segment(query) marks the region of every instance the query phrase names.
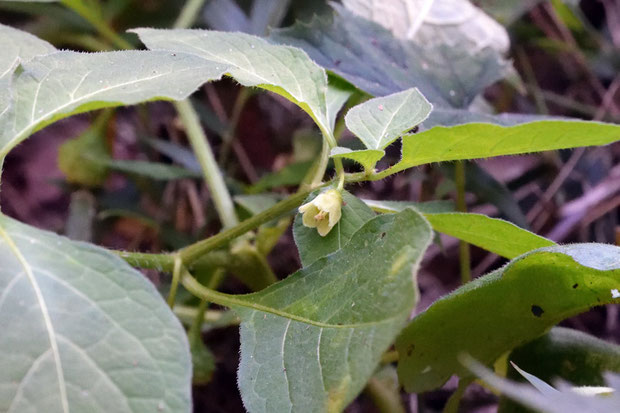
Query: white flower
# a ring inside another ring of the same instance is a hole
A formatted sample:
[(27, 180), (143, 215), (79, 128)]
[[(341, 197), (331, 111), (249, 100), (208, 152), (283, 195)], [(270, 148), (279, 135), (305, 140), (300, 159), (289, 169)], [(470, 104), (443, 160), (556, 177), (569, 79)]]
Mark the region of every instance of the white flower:
[(341, 213), (342, 197), (339, 191), (335, 189), (331, 189), (320, 194), (311, 201), (299, 207), (299, 212), (303, 214), (302, 219), (303, 225), (310, 228), (317, 228), (318, 233), (322, 236), (326, 236), (341, 218)]

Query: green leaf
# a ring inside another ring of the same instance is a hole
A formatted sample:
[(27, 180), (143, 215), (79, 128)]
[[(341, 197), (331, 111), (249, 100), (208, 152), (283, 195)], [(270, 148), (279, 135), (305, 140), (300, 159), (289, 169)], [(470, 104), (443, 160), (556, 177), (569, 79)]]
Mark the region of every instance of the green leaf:
[(369, 149), (363, 150), (353, 150), (343, 147), (334, 147), (329, 154), (331, 158), (350, 159), (360, 164), (366, 172), (371, 172), (376, 164), (386, 153), (382, 150)]
[(370, 200), (363, 199), (364, 203), (377, 212), (384, 213), (393, 213), (400, 212), (410, 207), (424, 214), (431, 214), (454, 211), (454, 203), (451, 201), (442, 201), (444, 200), (422, 202), (400, 201)]
[(2, 331), (0, 338), (0, 412), (66, 412), (70, 411), (109, 412), (164, 411), (187, 412), (191, 410), (190, 382), (191, 378), (191, 365), (186, 337), (183, 329), (152, 284), (115, 255), (93, 245), (77, 242), (24, 225), (0, 214), (0, 327)]
[(172, 180), (188, 178), (199, 178), (203, 175), (199, 172), (190, 170), (179, 166), (155, 162), (132, 160), (127, 160), (95, 159), (91, 158), (95, 163), (120, 172), (142, 176), (156, 180)]
[(124, 51), (122, 52), (94, 53), (60, 52), (36, 57), (21, 65), (21, 70), (15, 72), (12, 79), (13, 103), (14, 110), (4, 117), (0, 112), (0, 158), (32, 133), (57, 120), (74, 114), (105, 107), (134, 104), (155, 99), (184, 99), (197, 89), (204, 82), (220, 78), (227, 69), (224, 65), (211, 62), (186, 54), (178, 53), (143, 51)]
[(434, 230), (460, 239), (506, 258), (511, 259), (535, 249), (556, 245), (552, 241), (521, 228), (507, 221), (480, 214), (453, 212), (454, 206), (451, 201), (433, 201), (420, 203), (399, 201), (384, 201), (364, 200), (364, 202), (374, 210), (383, 213), (392, 213), (401, 211), (408, 207), (412, 207), (423, 214), (432, 226)]
[(620, 125), (595, 122), (559, 120), (532, 122), (510, 127), (481, 123), (474, 123), (450, 127), (435, 127), (427, 131), (413, 135), (405, 135), (402, 140), (402, 159), (390, 168), (380, 173), (382, 177), (419, 165), (436, 162), (482, 158), (588, 146), (605, 145), (620, 140)]
[[(299, 253), (302, 264), (305, 267), (320, 258), (328, 255), (342, 248), (350, 239), (364, 224), (375, 216), (374, 212), (362, 201), (347, 191), (342, 191), (343, 198), (342, 215), (340, 220), (325, 237), (320, 236), (316, 229), (305, 227), (302, 222), (302, 218), (301, 214), (297, 214), (293, 225), (293, 234)], [(309, 202), (317, 196), (321, 192), (315, 192), (308, 197), (304, 203)]]
[(399, 376), (407, 391), (420, 392), (440, 387), (453, 373), (467, 378), (470, 374), (457, 360), (459, 354), (466, 353), (485, 364), (491, 364), (502, 354), (541, 335), (551, 327), (564, 319), (588, 310), (593, 306), (620, 302), (620, 247), (601, 244), (576, 244), (572, 245), (548, 247), (525, 254), (498, 270), (465, 285), (449, 295), (437, 301), (410, 323), (396, 342), (396, 346), (399, 353)]
[(407, 90), (382, 97), (371, 99), (350, 109), (345, 117), (346, 126), (352, 132), (365, 144), (367, 148), (376, 150), (384, 149), (395, 140), (426, 119), (433, 107), (415, 87)]
[(309, 24), (298, 23), (290, 28), (273, 31), (269, 36), (273, 41), (302, 48), (320, 65), (342, 77), (357, 87), (374, 96), (382, 96), (417, 87), (435, 107), (455, 108), (466, 108), (483, 89), (505, 75), (507, 63), (500, 53), (490, 48), (482, 48), (476, 53), (446, 44), (428, 48), (410, 41), (395, 38), (391, 32), (377, 24), (356, 15), (340, 5), (332, 4), (335, 12), (331, 18), (315, 18)]
[(308, 57), (302, 50), (291, 47), (271, 44), (261, 38), (243, 33), (234, 33), (200, 30), (161, 30), (142, 28), (133, 30), (148, 48), (154, 50), (165, 50), (186, 53), (228, 66), (228, 74), (244, 86), (256, 86), (281, 95), (295, 103), (310, 115), (324, 132), (331, 134), (326, 98), (327, 90), (327, 77), (325, 71)]
[(239, 385), (245, 407), (251, 412), (309, 411), (339, 412), (358, 394), (374, 371), (383, 353), (390, 345), (402, 327), (416, 301), (417, 293), (412, 271), (416, 271), (420, 260), (431, 239), (430, 227), (420, 215), (412, 210), (407, 210), (399, 214), (379, 216), (369, 221), (353, 236), (348, 244), (332, 255), (318, 260), (284, 280), (258, 293), (240, 297), (235, 308), (241, 318), (241, 359), (239, 371)]
[(52, 53), (58, 51), (51, 44), (28, 33), (11, 27), (0, 24), (0, 48), (3, 52), (2, 60), (0, 62), (0, 78), (8, 74), (21, 62), (25, 62), (36, 56)]
[(479, 214), (452, 212), (450, 213), (433, 213), (425, 215), (435, 230), (465, 241), (506, 258), (511, 259), (536, 249), (556, 245), (552, 241), (521, 228), (507, 221)]

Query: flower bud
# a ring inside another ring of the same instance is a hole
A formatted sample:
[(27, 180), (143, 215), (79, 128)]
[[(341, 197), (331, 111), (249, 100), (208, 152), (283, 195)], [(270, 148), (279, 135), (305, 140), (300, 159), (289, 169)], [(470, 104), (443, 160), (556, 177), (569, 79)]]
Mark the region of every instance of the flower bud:
[(311, 201), (299, 207), (299, 212), (303, 214), (302, 219), (303, 225), (310, 228), (317, 228), (318, 233), (322, 236), (326, 236), (341, 218), (342, 195), (337, 189), (331, 189), (320, 194)]

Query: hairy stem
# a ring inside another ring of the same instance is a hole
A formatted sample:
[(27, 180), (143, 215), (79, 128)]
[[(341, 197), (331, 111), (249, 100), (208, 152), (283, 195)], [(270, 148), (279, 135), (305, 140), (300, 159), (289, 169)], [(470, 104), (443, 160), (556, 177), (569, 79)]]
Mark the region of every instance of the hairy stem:
[[(457, 161), (455, 165), (456, 204), (457, 211), (462, 212), (467, 212), (467, 207), (465, 199), (465, 165), (464, 161)], [(470, 257), (470, 248), (467, 242), (459, 240), (459, 257), (461, 278), (461, 282), (464, 284), (471, 280)]]
[(175, 300), (181, 275), (182, 266), (182, 262), (179, 256), (175, 256), (174, 263), (171, 286), (167, 300), (168, 305), (172, 309), (174, 306)]

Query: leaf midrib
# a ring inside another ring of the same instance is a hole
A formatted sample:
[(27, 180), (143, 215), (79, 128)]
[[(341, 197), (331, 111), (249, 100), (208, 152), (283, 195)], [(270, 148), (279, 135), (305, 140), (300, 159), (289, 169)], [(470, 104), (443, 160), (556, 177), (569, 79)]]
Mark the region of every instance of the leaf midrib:
[[(0, 224), (0, 237), (3, 237), (9, 248), (13, 253), (23, 268), (26, 275), (31, 284), (40, 307), (50, 342), (50, 348), (53, 354), (59, 386), (60, 395), (63, 412), (69, 413), (69, 408), (66, 384), (64, 377), (55, 330), (43, 295), (30, 266), (21, 252), (9, 234), (4, 229)], [(8, 410), (10, 412), (16, 399), (14, 397)]]

